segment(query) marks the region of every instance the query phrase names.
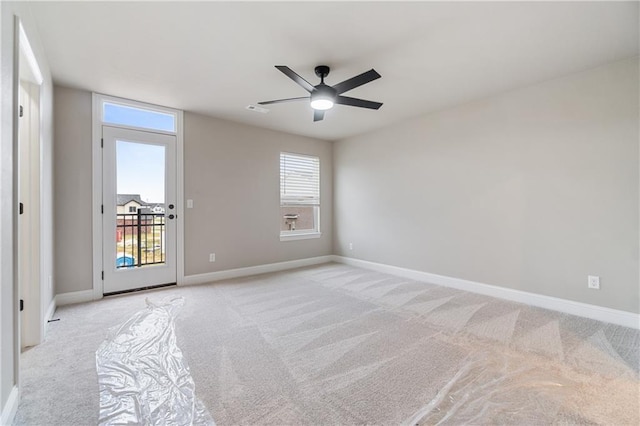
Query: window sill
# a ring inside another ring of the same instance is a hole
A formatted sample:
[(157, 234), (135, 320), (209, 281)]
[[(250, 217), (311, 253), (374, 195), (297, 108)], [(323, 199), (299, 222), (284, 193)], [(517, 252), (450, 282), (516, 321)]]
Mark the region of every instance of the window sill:
[(303, 233), (281, 234), (280, 237), (280, 241), (288, 241), (319, 238), (322, 236), (321, 232), (309, 232), (307, 233)]

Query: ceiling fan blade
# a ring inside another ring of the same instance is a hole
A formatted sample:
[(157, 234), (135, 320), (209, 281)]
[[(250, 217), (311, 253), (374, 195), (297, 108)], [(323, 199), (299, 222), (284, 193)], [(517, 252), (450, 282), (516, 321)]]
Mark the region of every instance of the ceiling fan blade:
[(378, 110), (383, 104), (383, 103), (372, 101), (365, 100), (343, 96), (337, 96), (335, 103), (338, 104), (351, 106), (358, 107), (373, 109)]
[(365, 84), (377, 79), (381, 77), (374, 69), (368, 71), (354, 77), (332, 86), (337, 92), (337, 95), (348, 91)]
[(307, 81), (292, 70), (286, 66), (274, 66), (279, 70), (290, 78), (299, 85), (309, 92), (313, 92), (315, 88)]
[(324, 110), (314, 110), (314, 114), (313, 121), (315, 122), (323, 120), (325, 112)]
[(297, 97), (295, 98), (291, 98), (283, 99), (268, 101), (258, 102), (259, 105), (264, 105), (282, 103), (296, 101), (304, 100), (308, 100), (311, 98), (307, 97)]

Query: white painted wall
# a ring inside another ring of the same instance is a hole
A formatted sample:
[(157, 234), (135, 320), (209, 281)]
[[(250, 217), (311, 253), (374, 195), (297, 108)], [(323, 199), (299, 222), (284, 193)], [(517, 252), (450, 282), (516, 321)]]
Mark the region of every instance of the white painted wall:
[(20, 2), (0, 2), (0, 87), (1, 91), (0, 122), (0, 254), (2, 261), (2, 267), (0, 271), (0, 341), (2, 349), (0, 353), (0, 405), (3, 421), (7, 420), (17, 400), (15, 390), (19, 378), (14, 368), (18, 352), (17, 343), (14, 334), (17, 315), (17, 302), (14, 290), (14, 261), (15, 215), (17, 211), (14, 195), (14, 153), (13, 141), (15, 116), (14, 65), (14, 21), (16, 14), (20, 18), (44, 77), (41, 94), (41, 108), (43, 123), (41, 131), (42, 139), (42, 183), (41, 212), (44, 219), (41, 223), (41, 230), (43, 237), (41, 268), (45, 288), (41, 302), (43, 306), (49, 306), (53, 299), (53, 288), (49, 288), (46, 282), (48, 277), (53, 275), (52, 240), (52, 167), (52, 81), (44, 53), (42, 49), (28, 3)]
[[(334, 254), (632, 312), (639, 313), (639, 151), (638, 62), (636, 58), (531, 86), (422, 117), (364, 135), (337, 142), (334, 147)], [(601, 291), (587, 289), (587, 278), (588, 274), (601, 276)]]

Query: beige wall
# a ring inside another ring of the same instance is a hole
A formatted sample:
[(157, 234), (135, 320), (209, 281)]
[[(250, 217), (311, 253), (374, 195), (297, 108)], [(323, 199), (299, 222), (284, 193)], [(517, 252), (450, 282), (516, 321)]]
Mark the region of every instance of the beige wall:
[(56, 294), (92, 289), (92, 147), (92, 96), (89, 92), (54, 86), (55, 139), (54, 160), (55, 166), (54, 179), (55, 229), (54, 240), (55, 248)]
[[(194, 209), (185, 209), (185, 274), (189, 275), (331, 254), (332, 246), (332, 143), (238, 124), (185, 112), (184, 169), (184, 199), (194, 199)], [(91, 92), (55, 86), (56, 134), (55, 159), (56, 233), (56, 272), (57, 294), (92, 289), (91, 231)], [(317, 155), (321, 158), (322, 197), (321, 226), (323, 233), (320, 239), (280, 242), (279, 177), (279, 154), (281, 150)], [(216, 263), (210, 263), (208, 255), (216, 252)]]
[[(639, 192), (638, 63), (636, 59), (557, 79), (444, 111), (339, 142), (334, 147), (335, 254), (633, 312), (639, 312)], [(601, 276), (601, 291), (587, 289), (587, 278), (588, 274)]]
[[(185, 274), (189, 275), (332, 254), (332, 143), (238, 124), (190, 113), (185, 113), (185, 199), (194, 199), (194, 209), (185, 209)], [(321, 238), (283, 242), (279, 240), (280, 227), (279, 186), (279, 156), (281, 151), (315, 155), (320, 158), (321, 190)], [(209, 253), (216, 253), (216, 263), (209, 263)]]

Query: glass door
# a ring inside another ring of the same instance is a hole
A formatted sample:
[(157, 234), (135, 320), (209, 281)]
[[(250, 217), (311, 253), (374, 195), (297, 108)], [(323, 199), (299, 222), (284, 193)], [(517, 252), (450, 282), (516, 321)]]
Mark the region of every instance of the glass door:
[(113, 127), (103, 125), (103, 246), (104, 294), (107, 294), (176, 282), (176, 179), (175, 156), (176, 138), (172, 135)]

